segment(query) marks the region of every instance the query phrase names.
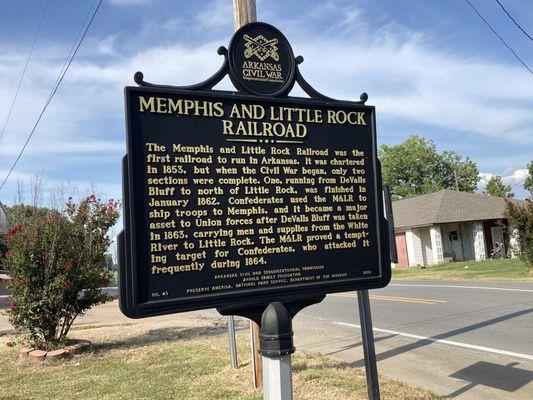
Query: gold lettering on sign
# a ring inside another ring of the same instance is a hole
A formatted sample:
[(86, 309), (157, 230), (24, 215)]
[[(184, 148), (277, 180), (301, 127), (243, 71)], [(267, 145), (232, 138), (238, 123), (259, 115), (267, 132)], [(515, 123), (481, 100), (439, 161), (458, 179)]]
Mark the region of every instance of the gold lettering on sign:
[[(345, 125), (347, 134), (353, 135), (371, 123), (371, 115), (363, 109), (317, 107), (275, 103), (259, 104), (235, 100), (227, 104), (221, 101), (160, 96), (139, 95), (137, 108), (142, 113), (152, 113), (162, 117), (210, 118), (209, 131), (194, 132), (204, 143), (196, 144), (180, 130), (163, 138), (147, 130), (144, 145), (145, 199), (149, 256), (147, 270), (154, 279), (189, 279), (199, 283), (205, 277), (211, 284), (197, 284), (186, 289), (185, 296), (236, 289), (322, 281), (346, 278), (347, 272), (331, 273), (321, 263), (307, 261), (301, 265), (294, 265), (298, 259), (314, 260), (313, 255), (367, 248), (375, 245), (374, 221), (371, 215), (373, 201), (371, 156), (364, 147), (329, 142), (324, 139), (309, 142), (323, 145), (299, 145), (315, 135), (325, 135), (323, 127)], [(250, 59), (244, 62), (248, 68), (263, 68), (265, 62)], [(285, 265), (271, 267), (272, 260), (291, 260)], [(373, 272), (367, 269), (361, 273), (367, 275)], [(216, 137), (211, 144), (208, 137)]]

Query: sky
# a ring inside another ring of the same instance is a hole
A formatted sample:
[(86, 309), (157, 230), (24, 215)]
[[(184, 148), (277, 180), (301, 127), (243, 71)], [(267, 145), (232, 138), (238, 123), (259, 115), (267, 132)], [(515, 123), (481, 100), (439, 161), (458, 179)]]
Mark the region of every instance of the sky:
[[(525, 198), (528, 194), (519, 183), (527, 176), (526, 166), (533, 158), (533, 77), (474, 12), (466, 0), (428, 1), (397, 0), (349, 1), (257, 0), (258, 20), (273, 24), (287, 36), (296, 55), (304, 56), (301, 73), (319, 91), (331, 97), (357, 100), (361, 92), (369, 93), (368, 104), (376, 106), (378, 142), (390, 145), (402, 142), (410, 135), (418, 134), (435, 142), (439, 151), (452, 150), (475, 161), (481, 173), (480, 192), (491, 175), (502, 175), (505, 183), (512, 185), (517, 198)], [(16, 168), (0, 194), (0, 201), (9, 205), (16, 200), (18, 182), (25, 182), (26, 189), (33, 176), (39, 174), (43, 182), (44, 199), (73, 189), (82, 194), (95, 191), (101, 197), (121, 198), (121, 159), (125, 152), (124, 86), (134, 85), (133, 74), (140, 69), (148, 82), (184, 86), (201, 81), (215, 72), (223, 61), (215, 50), (221, 45), (227, 46), (233, 31), (232, 0), (195, 1), (175, 0), (105, 0), (81, 48)], [(0, 183), (17, 156), (47, 98), (94, 0), (50, 0), (28, 69), (6, 130), (0, 141)], [(4, 122), (19, 81), (43, 9), (44, 1), (27, 0), (0, 2), (0, 125)], [(513, 24), (495, 0), (469, 0), (528, 66), (533, 70), (533, 43)], [(530, 0), (499, 0), (529, 34), (533, 35), (533, 5)], [(227, 79), (216, 88), (231, 90), (232, 86)], [(293, 94), (301, 96), (303, 92), (296, 90)]]

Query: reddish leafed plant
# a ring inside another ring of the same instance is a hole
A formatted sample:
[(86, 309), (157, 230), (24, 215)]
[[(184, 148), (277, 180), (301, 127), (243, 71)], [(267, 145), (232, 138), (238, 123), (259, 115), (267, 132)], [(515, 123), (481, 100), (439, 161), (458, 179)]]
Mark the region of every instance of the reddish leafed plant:
[(533, 202), (518, 203), (507, 200), (506, 216), (508, 219), (510, 227), (510, 235), (514, 244), (514, 251), (524, 262), (527, 266), (529, 273), (533, 272)]
[(9, 270), (12, 278), (8, 285), (12, 292), (7, 313), (9, 321), (25, 338), (28, 343), (40, 349), (49, 350), (64, 344), (70, 328), (76, 317), (83, 314), (92, 307), (110, 300), (109, 296), (102, 292), (100, 285), (110, 277), (105, 268), (105, 254), (111, 243), (111, 239), (108, 234), (109, 230), (116, 222), (119, 216), (118, 205), (115, 201), (102, 202), (94, 196), (89, 196), (77, 204), (69, 200), (63, 212), (52, 210), (43, 215), (38, 213), (25, 220), (23, 225), (15, 225), (6, 236), (8, 250), (5, 257), (1, 260), (3, 268)]

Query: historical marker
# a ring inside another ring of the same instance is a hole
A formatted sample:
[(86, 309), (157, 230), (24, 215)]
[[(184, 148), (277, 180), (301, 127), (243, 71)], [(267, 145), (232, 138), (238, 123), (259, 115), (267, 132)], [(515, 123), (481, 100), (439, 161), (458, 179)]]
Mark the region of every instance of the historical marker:
[[(302, 58), (295, 59), (288, 41), (275, 27), (262, 23), (251, 23), (237, 31), (228, 50), (218, 49), (226, 59), (218, 73), (203, 83), (183, 88), (150, 84), (137, 72), (135, 81), (141, 86), (125, 88), (127, 123), (127, 154), (124, 165), (125, 231), (120, 237), (120, 307), (127, 316), (138, 317), (215, 307), (226, 308), (266, 307), (271, 302), (319, 297), (332, 292), (383, 287), (391, 280), (387, 225), (383, 215), (383, 199), (376, 150), (375, 108), (364, 104), (366, 96), (360, 102), (337, 101), (319, 94), (303, 78), (297, 69)], [(227, 73), (240, 93), (211, 90)], [(312, 98), (285, 97), (296, 81)]]

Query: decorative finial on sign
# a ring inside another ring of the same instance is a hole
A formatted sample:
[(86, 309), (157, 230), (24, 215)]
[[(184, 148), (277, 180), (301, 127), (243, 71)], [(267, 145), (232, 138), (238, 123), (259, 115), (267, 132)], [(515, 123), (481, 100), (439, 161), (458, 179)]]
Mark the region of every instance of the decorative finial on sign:
[(134, 75), (134, 80), (139, 86), (143, 86), (145, 82), (144, 81), (144, 76), (142, 72), (141, 71), (137, 71)]
[(365, 104), (365, 103), (368, 99), (368, 94), (365, 92), (364, 92), (360, 95), (360, 99), (363, 104)]
[(137, 71), (134, 75), (134, 81), (140, 86), (147, 87), (151, 87), (171, 89), (192, 90), (210, 90), (225, 77), (228, 73), (228, 51), (226, 47), (221, 46), (217, 49), (217, 53), (224, 56), (224, 61), (222, 65), (216, 73), (206, 80), (196, 84), (184, 86), (179, 86), (163, 85), (155, 84), (145, 81), (143, 73), (141, 71)]

